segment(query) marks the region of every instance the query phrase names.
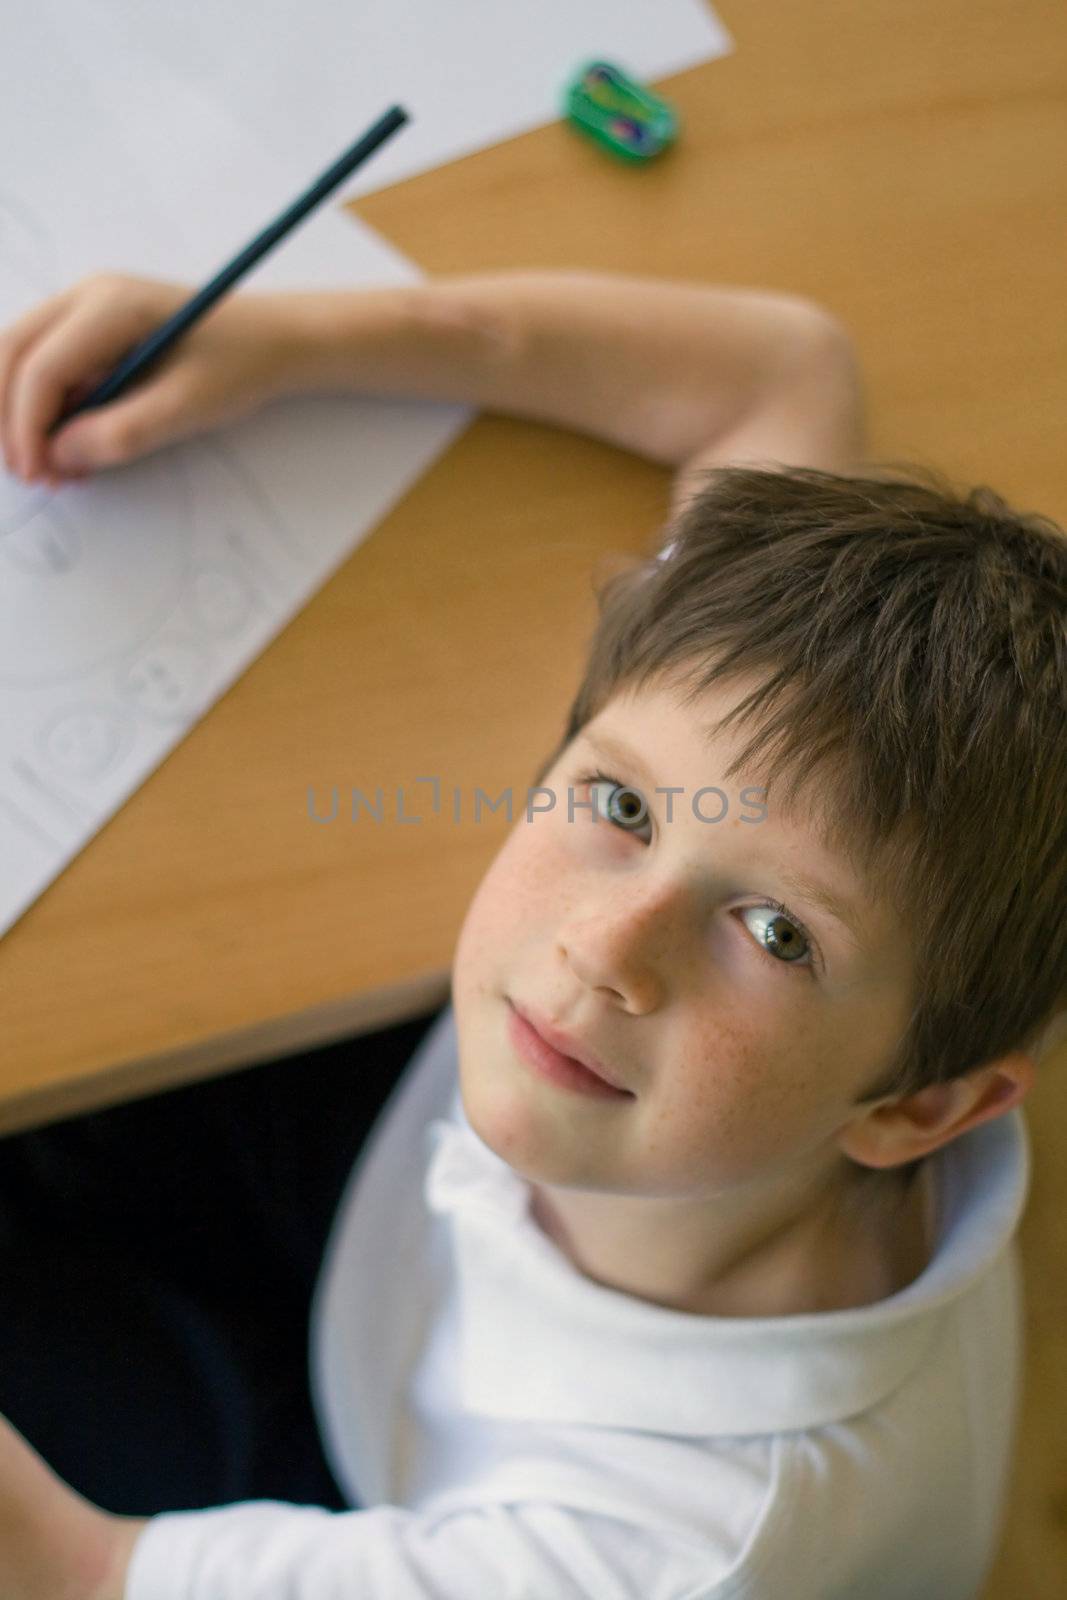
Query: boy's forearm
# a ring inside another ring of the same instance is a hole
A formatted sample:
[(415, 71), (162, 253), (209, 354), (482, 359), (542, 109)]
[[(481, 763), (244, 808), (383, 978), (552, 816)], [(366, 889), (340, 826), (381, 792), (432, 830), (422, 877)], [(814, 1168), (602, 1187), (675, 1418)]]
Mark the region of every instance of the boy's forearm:
[(786, 294), (577, 271), (545, 270), (442, 278), (399, 288), (307, 293), (288, 297), (294, 335), (290, 368), (295, 387), (447, 400), (582, 431), (667, 465), (678, 465), (732, 427), (790, 374), (813, 346), (835, 332), (834, 319), (811, 302)]

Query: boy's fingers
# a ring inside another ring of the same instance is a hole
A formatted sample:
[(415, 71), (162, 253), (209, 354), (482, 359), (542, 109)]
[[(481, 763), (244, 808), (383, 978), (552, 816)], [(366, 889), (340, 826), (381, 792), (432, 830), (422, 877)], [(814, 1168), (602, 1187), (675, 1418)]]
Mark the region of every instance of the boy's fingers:
[(146, 377), (126, 396), (83, 414), (58, 430), (49, 442), (43, 468), (62, 474), (81, 475), (98, 468), (122, 464), (137, 458), (165, 443), (171, 443), (195, 430), (188, 373), (177, 366), (154, 377)]
[(16, 462), (27, 477), (41, 471), (48, 451), (47, 429), (61, 414), (73, 389), (84, 389), (88, 374), (107, 373), (136, 341), (154, 325), (153, 316), (104, 315), (93, 304), (84, 304), (43, 331), (15, 368), (10, 387), (9, 438)]
[(11, 449), (10, 424), (12, 376), (18, 363), (28, 349), (61, 315), (69, 299), (69, 292), (64, 292), (37, 305), (0, 331), (0, 448), (3, 452), (5, 464), (11, 465)]

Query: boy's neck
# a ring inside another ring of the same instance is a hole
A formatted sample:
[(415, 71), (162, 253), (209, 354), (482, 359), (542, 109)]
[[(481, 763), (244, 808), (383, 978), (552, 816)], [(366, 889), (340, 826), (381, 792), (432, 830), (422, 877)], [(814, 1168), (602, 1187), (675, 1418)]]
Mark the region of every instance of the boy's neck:
[(906, 1188), (898, 1174), (885, 1173), (877, 1186), (865, 1171), (862, 1188), (846, 1178), (824, 1183), (804, 1200), (779, 1194), (777, 1204), (747, 1218), (723, 1196), (695, 1208), (682, 1202), (531, 1185), (531, 1216), (583, 1274), (610, 1288), (674, 1309), (715, 1316), (756, 1317), (824, 1312), (875, 1303), (902, 1289), (925, 1269), (934, 1245), (933, 1195), (926, 1163)]

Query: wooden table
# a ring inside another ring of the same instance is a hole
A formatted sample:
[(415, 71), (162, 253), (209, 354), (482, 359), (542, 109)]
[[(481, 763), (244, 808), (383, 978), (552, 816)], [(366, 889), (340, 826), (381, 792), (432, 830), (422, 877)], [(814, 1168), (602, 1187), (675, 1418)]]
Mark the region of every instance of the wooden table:
[[(0, 1130), (8, 1131), (392, 1020), (444, 995), (451, 952), (467, 900), (507, 829), (504, 817), (453, 823), (449, 803), (415, 827), (394, 820), (398, 785), (409, 811), (429, 810), (419, 776), (439, 776), (445, 794), (524, 789), (557, 736), (595, 615), (590, 575), (600, 556), (648, 548), (666, 516), (669, 475), (651, 464), (545, 426), (480, 417), (0, 944)], [(861, 349), (869, 384), (872, 458), (937, 465), (959, 482), (988, 482), (1015, 503), (1067, 522), (1067, 325), (1062, 302), (1067, 244), (1067, 23), (1058, 0), (841, 0), (753, 7), (721, 0), (737, 53), (661, 82), (685, 121), (678, 148), (646, 170), (621, 164), (562, 125), (549, 126), (357, 202), (356, 210), (432, 276), (522, 266), (598, 268), (786, 289), (814, 296), (844, 317)], [(1067, 1107), (1062, 1051), (1028, 1102), (1035, 1150), (1035, 1190), (1023, 1232), (1031, 1351), (1018, 1480), (993, 1595), (1051, 1596), (1067, 1561), (1067, 1472), (1055, 1419), (1067, 1415), (1067, 1292), (1052, 1234), (1067, 1201), (1058, 1137)], [(349, 791), (382, 786), (395, 808), (382, 823), (343, 821)], [(308, 787), (324, 802), (336, 784), (343, 808), (335, 824), (309, 820)]]

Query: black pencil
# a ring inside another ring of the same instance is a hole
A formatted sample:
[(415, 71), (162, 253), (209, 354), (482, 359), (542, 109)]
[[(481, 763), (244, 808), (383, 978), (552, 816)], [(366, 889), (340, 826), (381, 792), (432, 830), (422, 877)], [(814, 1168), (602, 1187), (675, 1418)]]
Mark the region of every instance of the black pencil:
[(394, 106), (339, 158), (304, 193), (160, 327), (134, 347), (104, 381), (60, 417), (47, 429), (50, 435), (76, 415), (114, 399), (163, 354), (198, 319), (339, 184), (410, 118), (400, 106)]

